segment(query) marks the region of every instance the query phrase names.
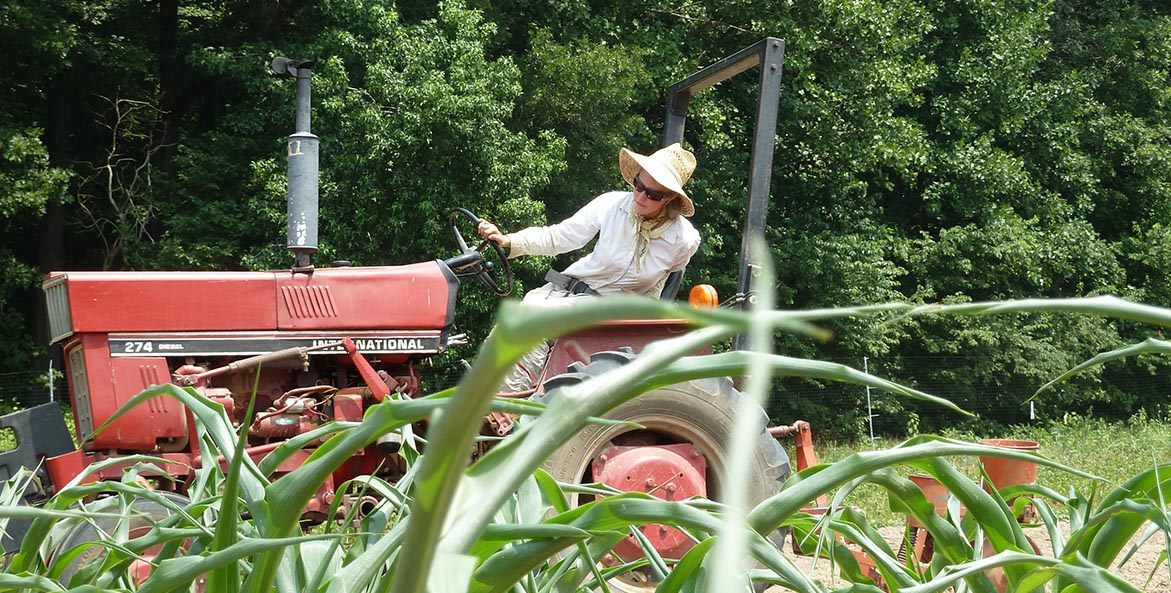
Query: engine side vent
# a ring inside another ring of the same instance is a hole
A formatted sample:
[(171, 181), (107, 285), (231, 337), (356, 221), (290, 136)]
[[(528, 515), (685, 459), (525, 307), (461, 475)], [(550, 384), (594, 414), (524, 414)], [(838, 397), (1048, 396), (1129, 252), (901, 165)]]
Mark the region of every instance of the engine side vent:
[(73, 333), (73, 326), (68, 297), (68, 284), (65, 276), (59, 276), (45, 282), (43, 286), (46, 298), (50, 329), (50, 343), (55, 343), (67, 337)]
[(69, 360), (69, 367), (71, 375), (70, 386), (73, 392), (74, 411), (78, 422), (77, 431), (82, 441), (86, 441), (93, 437), (94, 427), (90, 393), (87, 377), (84, 353), (82, 347), (76, 346), (67, 353)]
[(288, 315), (292, 318), (332, 318), (337, 317), (337, 313), (328, 286), (283, 286), (281, 290)]

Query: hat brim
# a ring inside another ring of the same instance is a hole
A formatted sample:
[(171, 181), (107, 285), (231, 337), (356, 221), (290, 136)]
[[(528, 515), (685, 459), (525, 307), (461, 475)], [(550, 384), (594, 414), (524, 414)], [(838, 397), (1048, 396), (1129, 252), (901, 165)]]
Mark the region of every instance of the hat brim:
[(684, 216), (689, 217), (693, 215), (695, 210), (693, 202), (680, 185), (675, 175), (664, 165), (658, 161), (624, 148), (620, 152), (619, 157), (620, 171), (626, 181), (633, 186), (634, 177), (641, 171), (645, 171), (661, 186), (677, 195), (681, 202), (680, 213)]

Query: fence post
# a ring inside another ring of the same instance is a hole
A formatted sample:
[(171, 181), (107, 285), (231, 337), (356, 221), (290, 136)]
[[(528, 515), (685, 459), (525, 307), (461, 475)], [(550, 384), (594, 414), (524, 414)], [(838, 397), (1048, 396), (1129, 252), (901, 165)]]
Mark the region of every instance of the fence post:
[[(872, 449), (875, 445), (875, 440), (873, 422), (875, 415), (872, 410), (871, 389), (869, 385), (865, 385), (868, 413), (868, 420), (870, 437)], [(869, 374), (868, 367), (868, 356), (863, 356), (863, 369), (866, 374)]]

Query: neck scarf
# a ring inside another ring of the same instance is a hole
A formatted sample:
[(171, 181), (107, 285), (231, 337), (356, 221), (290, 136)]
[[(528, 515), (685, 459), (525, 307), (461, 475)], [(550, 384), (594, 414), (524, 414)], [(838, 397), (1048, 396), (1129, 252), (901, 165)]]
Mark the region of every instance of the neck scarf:
[(639, 214), (632, 208), (630, 212), (630, 218), (634, 226), (635, 237), (634, 254), (634, 260), (636, 271), (642, 272), (642, 261), (649, 249), (651, 239), (660, 238), (671, 225), (673, 219), (667, 218), (667, 209), (665, 205), (654, 218), (646, 218)]

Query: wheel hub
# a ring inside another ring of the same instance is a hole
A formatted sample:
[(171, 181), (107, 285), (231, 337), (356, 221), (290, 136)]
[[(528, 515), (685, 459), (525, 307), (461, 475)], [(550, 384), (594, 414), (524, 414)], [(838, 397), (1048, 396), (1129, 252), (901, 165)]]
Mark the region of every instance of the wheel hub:
[[(706, 458), (691, 444), (646, 446), (609, 446), (593, 462), (593, 475), (595, 480), (624, 492), (644, 492), (663, 500), (678, 501), (697, 496), (706, 497)], [(645, 525), (639, 529), (658, 553), (665, 558), (679, 558), (695, 544), (679, 530), (661, 525)], [(613, 548), (613, 553), (626, 562), (643, 557), (642, 550), (633, 536), (629, 536)]]

